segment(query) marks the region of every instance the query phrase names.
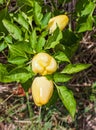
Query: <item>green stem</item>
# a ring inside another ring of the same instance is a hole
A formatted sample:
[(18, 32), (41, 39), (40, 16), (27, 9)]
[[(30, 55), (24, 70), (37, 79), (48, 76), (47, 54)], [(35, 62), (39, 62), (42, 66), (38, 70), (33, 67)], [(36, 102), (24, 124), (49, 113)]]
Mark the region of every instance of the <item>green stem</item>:
[(26, 92), (27, 104), (28, 108), (29, 116), (31, 119), (33, 117), (33, 113), (32, 109), (30, 105), (28, 92)]
[(41, 130), (42, 127), (41, 122), (42, 124), (41, 112), (42, 107), (43, 106), (39, 107), (39, 120), (38, 118), (39, 122), (39, 129)]

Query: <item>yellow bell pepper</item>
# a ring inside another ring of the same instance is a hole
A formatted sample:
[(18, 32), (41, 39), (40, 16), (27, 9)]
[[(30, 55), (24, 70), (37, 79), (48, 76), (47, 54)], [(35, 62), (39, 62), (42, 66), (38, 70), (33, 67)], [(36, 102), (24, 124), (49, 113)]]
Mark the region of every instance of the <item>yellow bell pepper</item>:
[(52, 96), (54, 87), (53, 84), (52, 80), (48, 80), (46, 77), (42, 76), (43, 77), (36, 77), (33, 81), (31, 89), (32, 87), (32, 96), (34, 101), (37, 106), (41, 106), (47, 104), (51, 97)]
[(57, 25), (61, 31), (65, 28), (69, 21), (69, 19), (67, 15), (59, 15), (57, 16), (56, 16), (50, 19), (48, 24), (48, 28), (50, 33), (54, 32), (55, 28), (56, 30)]
[(37, 74), (37, 73), (43, 75), (51, 74), (56, 71), (57, 67), (57, 64), (54, 58), (48, 54), (43, 52), (41, 52), (37, 54), (33, 57), (32, 62), (32, 68), (33, 72)]

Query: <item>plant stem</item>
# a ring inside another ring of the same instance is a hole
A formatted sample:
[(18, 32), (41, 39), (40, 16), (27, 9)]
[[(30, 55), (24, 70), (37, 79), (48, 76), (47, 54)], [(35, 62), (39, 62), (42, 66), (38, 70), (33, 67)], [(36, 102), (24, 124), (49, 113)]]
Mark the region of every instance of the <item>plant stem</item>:
[(43, 106), (39, 107), (39, 120), (38, 118), (39, 122), (39, 129), (41, 130), (42, 127), (41, 122), (42, 124), (41, 112), (42, 107)]
[(27, 103), (29, 115), (30, 118), (32, 118), (33, 114), (32, 108), (30, 107), (29, 98), (28, 92), (26, 92)]

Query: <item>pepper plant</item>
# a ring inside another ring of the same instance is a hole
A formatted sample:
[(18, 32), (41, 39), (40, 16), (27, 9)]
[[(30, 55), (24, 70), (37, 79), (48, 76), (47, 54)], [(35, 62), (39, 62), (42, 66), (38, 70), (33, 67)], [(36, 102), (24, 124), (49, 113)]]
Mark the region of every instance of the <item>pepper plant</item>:
[[(92, 18), (93, 6), (95, 9), (95, 2), (91, 2), (85, 0), (85, 4), (83, 1), (83, 5), (84, 3), (86, 7), (85, 9), (83, 8), (79, 9), (79, 5), (78, 3), (76, 7), (77, 13), (78, 18), (77, 21), (77, 27), (75, 32), (72, 31), (68, 25), (62, 32), (57, 23), (56, 27), (57, 26), (55, 30), (51, 33), (50, 32), (47, 27), (48, 27), (48, 23), (49, 21), (55, 13), (52, 13), (48, 12), (44, 14), (40, 5), (38, 1), (34, 1), (26, 0), (27, 1), (23, 1), (23, 2), (25, 6), (17, 9), (16, 11), (12, 12), (8, 12), (8, 8), (7, 6), (3, 9), (1, 11), (0, 16), (2, 13), (2, 17), (0, 17), (0, 52), (2, 52), (7, 60), (6, 64), (2, 63), (0, 63), (0, 82), (4, 83), (15, 82), (20, 83), (26, 92), (26, 94), (28, 90), (31, 86), (34, 79), (38, 74), (39, 73), (35, 73), (32, 69), (32, 61), (33, 57), (39, 53), (46, 53), (50, 55), (51, 57), (55, 59), (58, 66), (56, 71), (51, 74), (47, 74), (44, 76), (53, 81), (55, 90), (52, 97), (49, 102), (50, 105), (58, 93), (58, 97), (62, 100), (62, 102), (73, 118), (76, 112), (76, 101), (73, 93), (70, 89), (69, 91), (67, 84), (70, 79), (72, 79), (73, 75), (91, 66), (90, 64), (85, 64), (79, 63), (73, 64), (71, 63), (71, 59), (74, 54), (78, 48), (80, 39), (83, 36), (79, 34), (89, 29), (90, 31), (92, 28), (92, 21), (89, 19)], [(19, 5), (23, 5), (21, 4), (23, 3), (18, 0)], [(83, 21), (83, 17), (86, 17), (86, 22), (84, 22), (85, 18)], [(87, 22), (88, 26), (82, 26)], [(87, 11), (90, 7), (90, 11), (87, 12)], [(7, 54), (6, 55), (5, 50), (7, 50)], [(61, 3), (62, 1), (63, 0), (58, 1)], [(43, 74), (39, 74), (40, 77)], [(69, 2), (68, 0), (64, 3)], [(69, 20), (70, 22), (70, 17)]]

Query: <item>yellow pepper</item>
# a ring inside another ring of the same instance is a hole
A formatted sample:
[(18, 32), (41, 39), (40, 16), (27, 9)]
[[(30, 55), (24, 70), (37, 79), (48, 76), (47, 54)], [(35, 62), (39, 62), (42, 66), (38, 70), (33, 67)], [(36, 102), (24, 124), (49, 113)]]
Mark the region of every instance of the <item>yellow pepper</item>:
[(50, 19), (48, 24), (48, 28), (50, 33), (54, 32), (55, 28), (56, 30), (57, 25), (61, 31), (65, 28), (69, 21), (69, 19), (67, 15), (59, 15), (57, 16), (56, 16)]
[(32, 96), (34, 101), (37, 106), (41, 106), (47, 104), (51, 97), (52, 96), (54, 87), (53, 84), (52, 80), (48, 80), (46, 77), (42, 76), (43, 77), (37, 77), (33, 80), (32, 87)]
[(43, 52), (41, 52), (37, 54), (33, 57), (32, 62), (32, 68), (33, 72), (37, 74), (38, 73), (42, 75), (52, 74), (52, 73), (56, 71), (57, 67), (57, 64), (54, 58), (48, 54)]

